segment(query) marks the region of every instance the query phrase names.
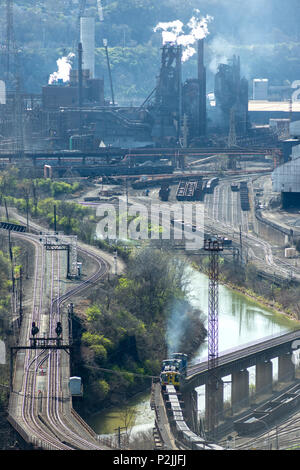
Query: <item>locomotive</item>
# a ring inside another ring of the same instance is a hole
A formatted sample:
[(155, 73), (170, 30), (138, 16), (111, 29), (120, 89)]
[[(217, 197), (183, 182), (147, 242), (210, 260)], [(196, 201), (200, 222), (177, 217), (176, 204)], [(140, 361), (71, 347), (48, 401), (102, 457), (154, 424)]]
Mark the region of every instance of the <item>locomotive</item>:
[(168, 385), (173, 385), (178, 391), (185, 379), (187, 371), (187, 355), (183, 353), (173, 353), (170, 359), (167, 359), (162, 362), (162, 367), (160, 375), (160, 382), (163, 389)]

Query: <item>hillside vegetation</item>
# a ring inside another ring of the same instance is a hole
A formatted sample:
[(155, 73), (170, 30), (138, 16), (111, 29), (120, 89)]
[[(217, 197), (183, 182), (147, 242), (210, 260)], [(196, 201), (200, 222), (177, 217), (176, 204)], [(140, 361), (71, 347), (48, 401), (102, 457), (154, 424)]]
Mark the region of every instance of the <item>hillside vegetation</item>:
[(172, 352), (186, 352), (190, 358), (206, 338), (203, 315), (199, 310), (192, 307), (186, 298), (187, 282), (185, 273), (186, 263), (169, 252), (145, 246), (132, 252), (127, 263), (126, 271), (121, 277), (111, 279), (91, 293), (89, 300), (90, 306), (81, 314), (81, 328), (76, 327), (80, 349), (73, 358), (73, 373), (83, 376), (85, 390), (83, 406), (88, 410), (97, 409), (104, 405), (120, 402), (151, 384), (151, 376), (159, 376), (162, 362)]

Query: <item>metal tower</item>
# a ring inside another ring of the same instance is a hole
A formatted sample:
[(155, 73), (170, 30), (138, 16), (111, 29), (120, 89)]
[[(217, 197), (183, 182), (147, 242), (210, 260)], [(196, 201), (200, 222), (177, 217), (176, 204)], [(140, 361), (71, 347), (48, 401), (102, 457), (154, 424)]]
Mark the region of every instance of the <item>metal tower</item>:
[(227, 144), (228, 148), (232, 148), (237, 146), (236, 132), (235, 117), (235, 110), (233, 106), (230, 111), (230, 125), (228, 138), (228, 142)]
[(217, 406), (217, 396), (219, 381), (215, 373), (216, 368), (218, 365), (219, 349), (218, 351), (219, 337), (219, 327), (218, 323), (219, 317), (218, 289), (219, 283), (219, 255), (220, 251), (223, 251), (223, 242), (217, 239), (206, 239), (204, 243), (204, 250), (209, 251), (209, 285), (208, 308), (208, 368), (209, 374), (206, 392), (206, 424), (207, 430), (213, 434), (217, 423), (217, 415), (218, 411)]

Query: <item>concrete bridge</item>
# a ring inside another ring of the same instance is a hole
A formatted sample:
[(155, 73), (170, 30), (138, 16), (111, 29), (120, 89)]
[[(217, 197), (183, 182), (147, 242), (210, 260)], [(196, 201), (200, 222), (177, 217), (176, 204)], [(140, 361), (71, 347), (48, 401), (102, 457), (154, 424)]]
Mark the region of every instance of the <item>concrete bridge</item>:
[[(250, 399), (249, 373), (248, 368), (255, 366), (255, 399), (259, 401), (273, 393), (273, 366), (272, 359), (278, 358), (278, 384), (283, 386), (295, 380), (296, 367), (293, 352), (300, 347), (300, 330), (272, 337), (267, 337), (262, 340), (246, 344), (241, 348), (236, 348), (223, 352), (219, 358), (219, 364), (215, 371), (215, 375), (217, 379), (216, 404), (217, 412), (217, 424), (224, 420), (224, 377), (231, 375), (231, 414), (233, 415), (249, 407)], [(209, 390), (208, 379), (209, 374), (207, 360), (189, 367), (186, 381), (182, 391), (185, 405), (185, 417), (190, 427), (195, 427), (196, 419), (197, 387), (205, 384), (205, 407), (206, 423), (210, 413), (212, 413), (208, 390)]]

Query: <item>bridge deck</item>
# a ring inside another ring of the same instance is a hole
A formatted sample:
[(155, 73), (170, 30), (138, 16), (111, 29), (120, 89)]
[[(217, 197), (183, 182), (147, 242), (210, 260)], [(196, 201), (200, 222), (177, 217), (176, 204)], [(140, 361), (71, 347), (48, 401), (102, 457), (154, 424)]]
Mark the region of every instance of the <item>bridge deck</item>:
[[(235, 362), (239, 363), (243, 362), (245, 365), (249, 360), (249, 365), (244, 367), (249, 367), (255, 364), (256, 357), (260, 355), (265, 355), (267, 359), (272, 357), (276, 357), (276, 350), (284, 346), (285, 352), (292, 352), (291, 347), (291, 343), (299, 339), (299, 343), (298, 347), (300, 347), (300, 329), (292, 332), (276, 336), (269, 336), (260, 341), (254, 341), (246, 344), (241, 348), (235, 348), (223, 352), (219, 357), (219, 364), (217, 370), (221, 373), (226, 366), (232, 366)], [(188, 368), (187, 377), (187, 383), (191, 382), (200, 374), (206, 375), (208, 368), (207, 360), (205, 360)]]

